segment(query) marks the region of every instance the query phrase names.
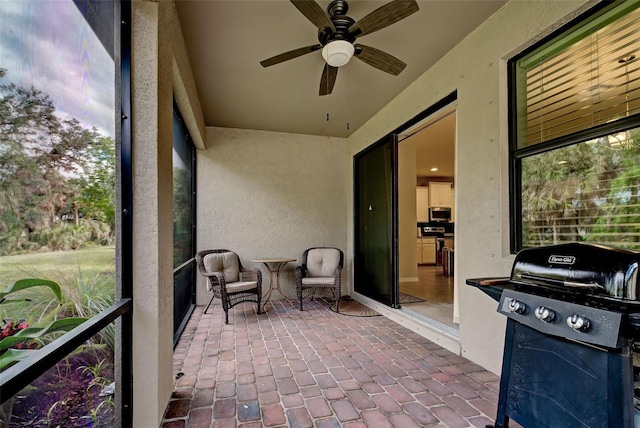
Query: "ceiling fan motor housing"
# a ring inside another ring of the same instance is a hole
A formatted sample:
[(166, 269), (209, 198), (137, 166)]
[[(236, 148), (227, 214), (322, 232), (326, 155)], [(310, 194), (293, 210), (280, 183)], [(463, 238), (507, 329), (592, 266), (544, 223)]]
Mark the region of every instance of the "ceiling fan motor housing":
[(346, 16), (348, 9), (348, 3), (344, 0), (334, 0), (328, 5), (327, 10), (331, 20), (335, 28), (335, 32), (333, 32), (329, 29), (322, 29), (318, 31), (318, 40), (323, 46), (332, 41), (337, 40), (344, 40), (352, 43), (355, 41), (355, 37), (350, 34), (348, 30), (356, 21), (350, 17)]

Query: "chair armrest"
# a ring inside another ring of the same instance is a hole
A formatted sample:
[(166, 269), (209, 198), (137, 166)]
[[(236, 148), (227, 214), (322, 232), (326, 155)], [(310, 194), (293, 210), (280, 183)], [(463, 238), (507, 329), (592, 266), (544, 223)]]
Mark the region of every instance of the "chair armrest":
[(261, 282), (262, 280), (262, 274), (259, 268), (244, 268), (240, 273), (240, 280), (243, 281), (254, 281)]
[(260, 269), (256, 268), (243, 268), (239, 274), (241, 281), (255, 281), (257, 284), (258, 295), (261, 296), (262, 294), (262, 273)]
[(295, 271), (296, 281), (297, 283), (302, 281), (302, 278), (306, 276), (306, 266), (305, 264), (301, 264), (301, 265), (296, 266)]
[(224, 281), (224, 274), (221, 272), (200, 272), (201, 275), (208, 278), (215, 277), (219, 279), (220, 278), (222, 278)]
[(220, 285), (222, 290), (226, 284), (224, 274), (221, 272), (200, 272), (203, 277), (207, 278), (207, 287), (208, 291), (212, 290), (215, 285)]

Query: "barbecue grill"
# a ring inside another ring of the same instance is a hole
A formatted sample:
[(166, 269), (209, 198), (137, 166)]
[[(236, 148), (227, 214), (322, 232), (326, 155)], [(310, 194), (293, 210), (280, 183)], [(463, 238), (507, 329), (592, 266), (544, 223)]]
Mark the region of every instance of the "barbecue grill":
[(510, 278), (490, 278), (468, 279), (466, 283), (478, 288), (499, 302), (497, 311), (507, 317), (505, 340), (499, 397), (495, 428), (508, 427), (510, 418), (525, 427), (602, 427), (634, 428), (634, 413), (640, 413), (634, 406), (634, 382), (639, 380), (639, 363), (634, 364), (634, 350), (640, 339), (640, 253), (593, 244), (569, 243), (522, 250), (516, 255)]

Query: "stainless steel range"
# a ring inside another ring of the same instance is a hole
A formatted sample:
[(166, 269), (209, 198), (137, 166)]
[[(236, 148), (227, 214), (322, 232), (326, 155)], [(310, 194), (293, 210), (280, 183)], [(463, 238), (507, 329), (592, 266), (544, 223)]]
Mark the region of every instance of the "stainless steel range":
[(498, 410), (494, 427), (499, 428), (508, 427), (510, 418), (527, 427), (634, 427), (634, 398), (634, 381), (640, 381), (638, 364), (633, 364), (636, 342), (640, 341), (640, 253), (597, 245), (570, 243), (522, 250), (517, 255), (509, 278), (490, 278), (468, 279), (466, 283), (478, 288), (499, 302), (497, 311), (507, 317), (507, 321)]

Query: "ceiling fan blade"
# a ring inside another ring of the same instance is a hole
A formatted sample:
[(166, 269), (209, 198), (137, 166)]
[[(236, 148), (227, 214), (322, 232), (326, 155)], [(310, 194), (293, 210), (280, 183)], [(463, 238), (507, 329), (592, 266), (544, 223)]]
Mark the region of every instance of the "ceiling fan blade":
[(300, 48), (280, 54), (260, 62), (263, 67), (268, 67), (286, 61), (293, 59), (298, 57), (318, 50), (322, 48), (322, 45), (318, 44)]
[(335, 83), (338, 71), (338, 67), (333, 67), (327, 64), (325, 64), (321, 79), (319, 91), (320, 96), (331, 94)]
[(320, 30), (329, 29), (331, 33), (335, 32), (335, 27), (326, 12), (313, 0), (290, 0), (297, 9), (311, 22)]
[(406, 63), (387, 53), (372, 47), (360, 44), (355, 45), (356, 50), (355, 57), (368, 64), (380, 70), (393, 75), (397, 75), (401, 73), (406, 66)]
[(355, 37), (360, 37), (372, 33), (388, 26), (405, 18), (419, 10), (418, 3), (414, 0), (393, 0), (370, 13), (358, 21), (349, 28), (349, 32)]

